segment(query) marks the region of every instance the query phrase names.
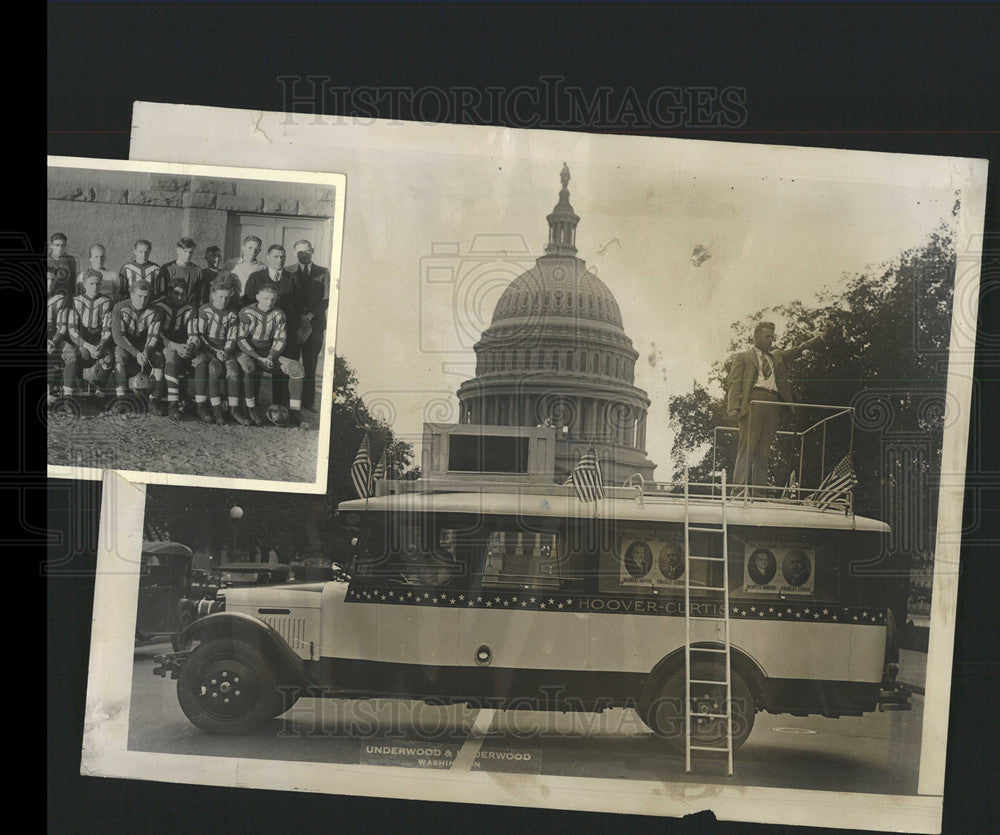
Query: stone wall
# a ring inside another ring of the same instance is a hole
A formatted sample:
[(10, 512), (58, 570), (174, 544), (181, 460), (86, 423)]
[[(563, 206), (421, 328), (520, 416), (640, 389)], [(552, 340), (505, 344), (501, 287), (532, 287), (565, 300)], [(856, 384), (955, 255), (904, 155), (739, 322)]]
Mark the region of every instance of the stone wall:
[[(204, 249), (212, 244), (227, 249), (226, 233), (229, 213), (333, 218), (336, 192), (332, 186), (133, 172), (51, 168), (48, 180), (48, 235), (61, 231), (69, 237), (68, 250), (85, 266), (90, 245), (101, 242), (107, 249), (107, 267), (114, 269), (131, 259), (134, 240), (145, 237), (153, 244), (152, 260), (160, 264), (174, 259), (176, 241), (183, 236), (191, 237), (198, 243), (193, 260), (204, 264)], [(237, 256), (238, 252), (225, 251), (225, 257)]]

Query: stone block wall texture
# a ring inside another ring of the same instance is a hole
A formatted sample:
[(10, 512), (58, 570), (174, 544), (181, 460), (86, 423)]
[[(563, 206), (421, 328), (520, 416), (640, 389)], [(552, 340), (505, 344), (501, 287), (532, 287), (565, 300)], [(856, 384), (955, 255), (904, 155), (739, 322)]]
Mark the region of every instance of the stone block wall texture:
[[(89, 247), (96, 242), (107, 247), (106, 267), (116, 269), (131, 258), (134, 240), (146, 237), (153, 245), (152, 259), (160, 264), (174, 259), (176, 241), (183, 236), (194, 238), (198, 246), (193, 257), (198, 264), (205, 264), (204, 249), (212, 244), (225, 248), (229, 213), (279, 215), (293, 217), (333, 218), (334, 214), (335, 187), (319, 185), (118, 171), (50, 168), (48, 180), (48, 236), (58, 231), (68, 235), (68, 251), (79, 259), (82, 268), (86, 266)], [(226, 251), (227, 259), (239, 253)]]

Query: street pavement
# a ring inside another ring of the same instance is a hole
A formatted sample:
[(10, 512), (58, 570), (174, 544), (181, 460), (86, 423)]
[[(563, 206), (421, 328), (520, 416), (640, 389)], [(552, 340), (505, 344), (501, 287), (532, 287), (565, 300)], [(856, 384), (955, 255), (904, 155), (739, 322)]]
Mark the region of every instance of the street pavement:
[[(723, 762), (698, 761), (691, 775), (685, 775), (683, 759), (647, 730), (633, 710), (615, 709), (598, 714), (471, 710), (463, 706), (438, 707), (412, 701), (301, 699), (288, 713), (241, 737), (220, 737), (202, 733), (185, 718), (177, 702), (175, 682), (152, 675), (153, 655), (170, 650), (167, 644), (136, 649), (129, 723), (129, 749), (164, 753), (354, 764), (359, 763), (459, 768), (474, 760), (473, 769), (523, 771), (552, 775), (699, 782), (888, 794), (916, 793), (924, 696), (915, 693), (910, 711), (890, 711), (836, 719), (758, 713), (752, 733), (736, 755), (734, 777), (726, 777)], [(420, 743), (423, 753), (438, 753), (434, 760), (419, 760), (405, 755), (413, 750), (411, 743)], [(913, 658), (906, 672), (917, 677)]]

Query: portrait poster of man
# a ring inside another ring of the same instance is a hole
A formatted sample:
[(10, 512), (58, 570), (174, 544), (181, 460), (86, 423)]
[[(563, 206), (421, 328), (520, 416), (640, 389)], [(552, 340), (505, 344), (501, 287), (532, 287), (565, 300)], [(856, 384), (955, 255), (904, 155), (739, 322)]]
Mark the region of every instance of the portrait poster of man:
[(619, 564), (620, 566), (619, 583), (624, 586), (684, 587), (684, 572), (685, 568), (682, 531), (658, 531), (656, 538), (624, 535), (622, 539)]
[(649, 583), (653, 580), (649, 575), (653, 568), (653, 552), (648, 541), (642, 539), (623, 538), (621, 562), (622, 571), (620, 580), (622, 584)]
[(744, 592), (754, 594), (809, 595), (814, 594), (814, 567), (815, 555), (813, 550), (774, 541), (747, 542), (744, 551)]

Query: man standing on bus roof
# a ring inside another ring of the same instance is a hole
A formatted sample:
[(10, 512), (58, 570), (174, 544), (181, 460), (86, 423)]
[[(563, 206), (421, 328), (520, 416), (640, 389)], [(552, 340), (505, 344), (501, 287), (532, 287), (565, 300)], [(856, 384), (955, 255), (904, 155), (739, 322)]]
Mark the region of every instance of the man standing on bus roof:
[(774, 322), (760, 321), (754, 331), (752, 348), (734, 355), (727, 381), (727, 419), (738, 419), (740, 431), (733, 481), (734, 485), (767, 485), (769, 477), (769, 460), (771, 447), (780, 422), (780, 408), (761, 406), (754, 408), (753, 421), (751, 425), (751, 400), (794, 403), (794, 396), (788, 379), (787, 364), (801, 356), (805, 350), (814, 348), (824, 341), (824, 333), (786, 349), (772, 349), (775, 330)]

